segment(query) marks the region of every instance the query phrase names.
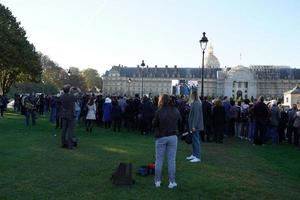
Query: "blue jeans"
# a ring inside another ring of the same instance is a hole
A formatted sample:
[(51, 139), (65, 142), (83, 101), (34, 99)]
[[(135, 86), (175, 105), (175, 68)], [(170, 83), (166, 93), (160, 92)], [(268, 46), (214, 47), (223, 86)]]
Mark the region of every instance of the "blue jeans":
[(176, 162), (175, 164), (176, 159), (177, 145), (177, 136), (173, 135), (175, 136), (169, 136), (156, 139), (155, 142), (156, 157), (155, 166), (155, 182), (160, 181), (161, 181), (163, 163), (164, 159), (165, 153), (167, 153), (168, 165), (169, 182), (175, 182)]
[(248, 138), (252, 140), (253, 140), (254, 136), (255, 126), (255, 122), (253, 121), (251, 122), (249, 122), (249, 133)]
[(77, 122), (78, 120), (79, 122), (80, 116), (81, 111), (79, 110), (75, 110), (75, 115), (76, 117), (75, 116)]
[(30, 117), (31, 117), (32, 123), (32, 125), (35, 125), (35, 120), (36, 116), (35, 115), (35, 111), (26, 111), (25, 115), (26, 125), (29, 126)]
[(52, 107), (50, 113), (50, 121), (51, 123), (55, 123), (56, 121), (57, 109), (54, 107)]
[(201, 150), (200, 138), (199, 134), (200, 136), (200, 132), (201, 131), (197, 130), (196, 131), (192, 133), (192, 145), (193, 151), (192, 149), (193, 153), (191, 154), (197, 158), (201, 159), (201, 152), (200, 154)]
[(278, 142), (278, 133), (277, 126), (270, 126), (269, 129), (270, 136), (272, 140), (272, 144), (277, 144)]

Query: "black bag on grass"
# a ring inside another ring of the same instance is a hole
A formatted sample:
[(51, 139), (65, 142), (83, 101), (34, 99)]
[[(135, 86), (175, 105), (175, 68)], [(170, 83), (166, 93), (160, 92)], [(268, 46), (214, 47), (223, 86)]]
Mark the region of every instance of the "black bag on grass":
[(131, 185), (135, 183), (135, 181), (132, 177), (132, 164), (130, 163), (120, 163), (117, 170), (112, 174), (111, 179), (112, 183), (116, 185)]
[(186, 132), (181, 135), (181, 139), (183, 140), (188, 144), (192, 144), (192, 133), (190, 132)]

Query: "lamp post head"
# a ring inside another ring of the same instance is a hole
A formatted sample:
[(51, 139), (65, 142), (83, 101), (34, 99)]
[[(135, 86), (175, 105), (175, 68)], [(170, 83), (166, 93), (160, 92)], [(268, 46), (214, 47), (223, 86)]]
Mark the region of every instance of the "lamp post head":
[(200, 41), (199, 40), (201, 48), (203, 51), (205, 50), (207, 46), (208, 40), (206, 36), (206, 33), (204, 32), (203, 31), (203, 35)]
[(67, 73), (67, 74), (70, 78), (71, 74), (70, 68)]
[(143, 67), (145, 67), (145, 64), (143, 59), (141, 65)]

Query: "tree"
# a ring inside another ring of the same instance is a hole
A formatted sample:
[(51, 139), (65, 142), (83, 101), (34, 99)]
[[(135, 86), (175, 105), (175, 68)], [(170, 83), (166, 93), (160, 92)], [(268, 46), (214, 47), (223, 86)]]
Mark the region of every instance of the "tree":
[(0, 87), (5, 95), (8, 92), (11, 86), (17, 81), (26, 81), (39, 82), (41, 77), (42, 69), (39, 55), (36, 51), (34, 45), (30, 43), (27, 39), (25, 30), (20, 26), (20, 22), (17, 22), (16, 19), (8, 8), (1, 4), (0, 5)]
[(45, 85), (46, 84), (50, 84), (55, 86), (59, 89), (63, 87), (63, 86), (66, 82), (68, 78), (67, 72), (56, 63), (53, 61), (47, 56), (40, 53), (40, 58), (42, 65), (43, 70), (42, 79)]
[(81, 74), (86, 85), (87, 89), (91, 91), (100, 90), (102, 85), (102, 81), (97, 70), (90, 68), (87, 69), (82, 71)]
[(75, 67), (70, 67), (69, 69), (70, 73), (68, 79), (67, 77), (66, 83), (67, 83), (74, 87), (80, 88), (81, 91), (86, 91), (86, 85), (84, 80), (83, 77), (82, 77), (79, 69)]

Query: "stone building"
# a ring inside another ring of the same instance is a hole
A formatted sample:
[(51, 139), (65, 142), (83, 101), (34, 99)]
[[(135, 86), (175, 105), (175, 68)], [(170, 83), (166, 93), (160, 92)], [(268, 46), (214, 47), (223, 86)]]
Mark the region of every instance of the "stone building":
[(297, 104), (299, 107), (300, 101), (300, 87), (298, 86), (295, 87), (291, 90), (284, 93), (284, 105), (291, 107), (292, 107), (293, 104)]
[[(247, 98), (255, 98), (261, 95), (270, 98), (274, 98), (283, 97), (284, 92), (293, 88), (300, 83), (300, 69), (292, 68), (288, 66), (258, 65), (252, 65), (248, 67), (240, 65), (233, 67), (229, 67), (221, 68), (218, 60), (213, 52), (213, 48), (209, 46), (208, 55), (205, 59), (204, 80), (204, 96), (223, 96)], [(120, 66), (114, 66), (102, 76), (103, 80), (103, 91), (104, 95), (128, 95), (132, 96), (137, 93), (139, 94), (158, 95), (163, 93), (174, 94), (174, 83), (182, 85), (182, 84), (190, 86), (191, 82), (197, 88), (200, 95), (201, 85), (201, 79), (202, 73), (200, 67), (196, 68), (185, 68), (176, 66), (170, 67), (171, 66), (160, 67), (156, 66), (152, 67), (147, 66), (143, 68), (141, 66), (133, 67)]]

